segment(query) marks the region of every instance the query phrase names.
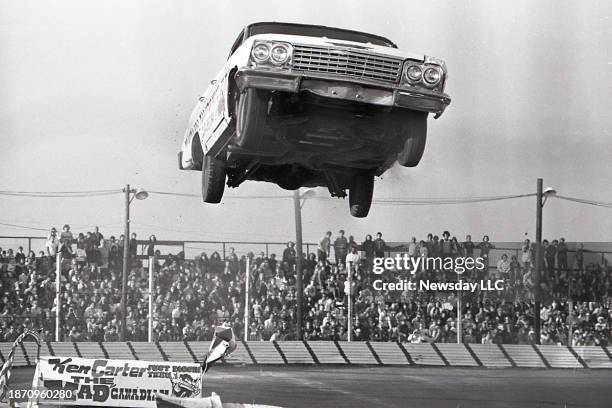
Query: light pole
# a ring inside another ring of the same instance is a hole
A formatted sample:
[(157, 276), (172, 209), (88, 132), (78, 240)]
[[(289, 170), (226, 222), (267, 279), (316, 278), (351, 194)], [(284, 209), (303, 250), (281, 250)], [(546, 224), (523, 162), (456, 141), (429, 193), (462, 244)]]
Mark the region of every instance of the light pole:
[(130, 185), (128, 183), (123, 190), (125, 194), (125, 212), (124, 241), (123, 266), (122, 271), (122, 284), (121, 307), (122, 320), (121, 329), (121, 333), (120, 340), (125, 342), (127, 330), (126, 320), (127, 322), (127, 302), (126, 298), (127, 292), (127, 281), (129, 260), (130, 222), (130, 205), (133, 199), (144, 200), (149, 196), (147, 191), (140, 189), (138, 190), (134, 189), (130, 189)]
[(302, 246), (302, 225), (301, 210), (305, 202), (306, 198), (316, 195), (316, 191), (313, 188), (305, 190), (301, 195), (299, 189), (294, 190), (293, 197), (295, 221), (296, 241), (296, 292), (297, 311), (296, 315), (297, 323), (297, 339), (302, 341), (302, 323), (303, 291), (302, 268), (302, 259), (303, 253)]
[(543, 190), (543, 179), (538, 177), (537, 182), (536, 205), (536, 225), (535, 274), (534, 313), (534, 326), (536, 344), (540, 344), (540, 328), (541, 324), (540, 319), (540, 282), (542, 262), (542, 216), (543, 208), (547, 198), (556, 194), (556, 190), (550, 187)]

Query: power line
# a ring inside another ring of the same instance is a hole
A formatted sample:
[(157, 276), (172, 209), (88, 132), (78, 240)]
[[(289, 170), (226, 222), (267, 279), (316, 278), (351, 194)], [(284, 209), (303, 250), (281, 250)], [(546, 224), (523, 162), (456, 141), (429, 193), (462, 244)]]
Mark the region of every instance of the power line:
[(94, 197), (113, 195), (122, 193), (122, 190), (95, 190), (91, 191), (83, 191), (61, 192), (36, 192), (14, 191), (0, 191), (0, 196), (28, 197), (35, 198), (71, 198)]
[(49, 230), (47, 229), (39, 228), (26, 226), (14, 224), (0, 222), (0, 225), (5, 226), (22, 229), (35, 230), (39, 231), (43, 231), (47, 232)]
[[(373, 199), (372, 203), (384, 205), (397, 205), (402, 206), (466, 204), (509, 200), (535, 196), (535, 193), (523, 194), (492, 196), (439, 197), (417, 197), (409, 199), (397, 198)], [(92, 190), (70, 191), (20, 191), (0, 190), (0, 196), (32, 197), (33, 198), (80, 198), (95, 197), (119, 194), (123, 192), (120, 188), (110, 190)], [(568, 201), (584, 204), (608, 208), (612, 208), (612, 203), (586, 199), (556, 195), (552, 197)], [(247, 200), (258, 199), (292, 199), (293, 195), (250, 195), (248, 196), (226, 196), (227, 199)], [(200, 198), (201, 196), (197, 194), (152, 190), (148, 193), (169, 196), (189, 197)], [(310, 197), (309, 200), (332, 201), (334, 197)], [(34, 229), (30, 227), (20, 226), (24, 228)]]
[(592, 200), (578, 198), (556, 195), (551, 197), (557, 198), (563, 200), (584, 204), (603, 207), (608, 208), (612, 208), (612, 203), (610, 202), (604, 202)]
[(98, 193), (121, 192), (123, 191), (120, 189), (111, 189), (107, 190), (91, 190), (69, 191), (56, 191), (52, 192), (46, 191), (18, 191), (0, 190), (0, 193), (24, 194), (75, 194)]
[[(527, 197), (531, 197), (537, 195), (534, 193), (528, 194), (510, 195), (498, 196), (446, 197), (436, 198), (432, 197), (405, 199), (397, 198), (379, 199), (375, 199), (371, 202), (379, 204), (402, 205), (424, 205), (447, 204), (473, 203), (506, 200)], [(231, 199), (293, 199), (292, 195), (264, 195), (260, 196), (233, 196), (225, 197)], [(201, 196), (196, 194), (181, 193), (162, 191), (149, 191), (150, 193), (155, 194), (174, 196), (197, 197)], [(335, 199), (332, 197), (313, 197), (308, 200), (315, 200), (330, 201)]]
[(536, 196), (535, 192), (529, 194), (510, 195), (500, 196), (487, 196), (465, 197), (430, 198), (416, 198), (407, 200), (394, 198), (390, 199), (374, 199), (372, 203), (390, 205), (436, 205), (459, 204), (477, 203), (498, 201), (515, 199)]
[[(292, 198), (292, 195), (281, 196), (277, 195), (263, 195), (259, 196), (255, 195), (249, 196), (227, 196), (224, 198), (235, 199), (285, 199)], [(201, 195), (197, 194), (183, 193), (173, 192), (157, 191), (153, 191), (147, 190), (150, 194), (154, 194), (172, 196), (190, 197), (201, 198)]]

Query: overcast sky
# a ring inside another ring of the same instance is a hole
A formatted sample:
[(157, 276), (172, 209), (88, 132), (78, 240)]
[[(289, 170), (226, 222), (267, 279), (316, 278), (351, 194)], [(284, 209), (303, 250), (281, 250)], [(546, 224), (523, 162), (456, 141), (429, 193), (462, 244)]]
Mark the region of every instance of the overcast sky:
[[(51, 191), (118, 189), (127, 183), (152, 190), (199, 193), (200, 174), (177, 170), (177, 152), (195, 102), (222, 65), (238, 32), (248, 23), (265, 20), (311, 23), (361, 30), (387, 36), (403, 50), (421, 52), (445, 59), (450, 73), (447, 89), (453, 101), (441, 119), (429, 121), (428, 143), (422, 163), (415, 169), (395, 167), (376, 182), (375, 198), (460, 197), (534, 193), (538, 176), (563, 195), (612, 202), (612, 136), (612, 26), (610, 1), (363, 1), (355, 2), (337, 1), (3, 1), (0, 8), (0, 190)], [(525, 198), (506, 202), (428, 207), (406, 207), (374, 204), (367, 219), (351, 218), (346, 200), (308, 200), (303, 211), (305, 240), (316, 241), (328, 228), (335, 232), (341, 228), (361, 239), (365, 233), (380, 231), (391, 241), (450, 230), (456, 236), (489, 234), (492, 240), (518, 240), (535, 230), (535, 198)], [(161, 239), (291, 240), (294, 236), (292, 200), (239, 200), (236, 196), (291, 194), (268, 183), (248, 182), (226, 194), (222, 205), (204, 205), (198, 198), (153, 196), (132, 206), (134, 229), (142, 236), (154, 233)], [(75, 231), (86, 231), (98, 224), (107, 235), (121, 233), (123, 214), (122, 195), (90, 199), (0, 198), (0, 222), (35, 228), (72, 224)], [(576, 240), (611, 241), (612, 210), (552, 199), (545, 207), (544, 236)], [(42, 235), (42, 231), (0, 225), (0, 235)], [(327, 189), (318, 189), (320, 198), (328, 195)]]

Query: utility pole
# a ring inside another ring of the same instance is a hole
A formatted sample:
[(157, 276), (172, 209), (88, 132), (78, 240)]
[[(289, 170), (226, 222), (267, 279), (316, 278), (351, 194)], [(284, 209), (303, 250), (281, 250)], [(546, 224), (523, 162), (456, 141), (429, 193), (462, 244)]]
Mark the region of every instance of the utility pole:
[(540, 284), (542, 261), (542, 220), (543, 198), (543, 182), (542, 178), (538, 178), (537, 181), (536, 208), (536, 229), (535, 268), (535, 272), (534, 313), (534, 327), (536, 344), (540, 344)]
[(302, 315), (303, 293), (302, 270), (302, 230), (301, 207), (301, 198), (299, 189), (295, 190), (293, 195), (295, 218), (296, 242), (296, 285), (297, 319), (297, 340), (302, 341)]
[(124, 246), (123, 260), (122, 279), (121, 309), (122, 319), (120, 341), (126, 341), (127, 327), (127, 298), (126, 300), (127, 292), (127, 280), (129, 259), (130, 223), (130, 186), (128, 183), (124, 189), (125, 195), (125, 207)]

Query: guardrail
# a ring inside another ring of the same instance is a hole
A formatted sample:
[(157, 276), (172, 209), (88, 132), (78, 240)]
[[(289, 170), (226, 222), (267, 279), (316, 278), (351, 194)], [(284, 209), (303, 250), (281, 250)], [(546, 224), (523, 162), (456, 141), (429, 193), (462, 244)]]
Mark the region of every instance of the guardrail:
[[(413, 344), (389, 342), (319, 342), (285, 341), (281, 342), (239, 342), (238, 348), (224, 363), (236, 365), (275, 365), (294, 364), (317, 365), (365, 365), (483, 367), (492, 368), (517, 367), (550, 368), (612, 368), (612, 347), (587, 346), (573, 347), (546, 345), (520, 345), (425, 343)], [(154, 343), (140, 342), (86, 342), (82, 343), (64, 342), (43, 343), (40, 355), (61, 356), (76, 356), (86, 358), (129, 359), (155, 361), (200, 362), (209, 347), (210, 342), (194, 342), (187, 341)], [(35, 342), (25, 342), (15, 350), (14, 366), (35, 366), (37, 347)], [(0, 358), (3, 362), (12, 347), (12, 343), (0, 343)]]

